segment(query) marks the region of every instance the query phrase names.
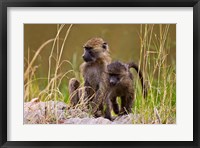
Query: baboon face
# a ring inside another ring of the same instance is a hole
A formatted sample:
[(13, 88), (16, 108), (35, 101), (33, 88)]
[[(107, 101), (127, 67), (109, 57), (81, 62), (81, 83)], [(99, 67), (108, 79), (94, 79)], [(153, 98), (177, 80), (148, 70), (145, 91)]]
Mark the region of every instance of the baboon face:
[(109, 75), (108, 80), (108, 81), (110, 85), (110, 86), (114, 86), (118, 85), (123, 77), (127, 75), (128, 69), (127, 65), (123, 64), (122, 63), (117, 61), (118, 62), (114, 62), (110, 64), (107, 66), (107, 71)]
[(106, 53), (107, 51), (108, 53), (108, 48), (107, 44), (103, 39), (99, 38), (93, 38), (89, 40), (89, 42), (88, 40), (84, 46), (84, 54), (82, 56), (84, 61), (87, 62), (94, 62), (98, 59), (101, 58), (102, 54)]
[(118, 85), (117, 84), (120, 80), (120, 75), (113, 74), (109, 74), (109, 84), (112, 86)]

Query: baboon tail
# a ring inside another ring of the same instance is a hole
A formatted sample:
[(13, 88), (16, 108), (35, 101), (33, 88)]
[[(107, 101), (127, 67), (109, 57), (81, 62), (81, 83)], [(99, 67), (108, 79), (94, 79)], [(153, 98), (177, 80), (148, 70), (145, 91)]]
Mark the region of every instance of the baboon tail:
[(133, 62), (129, 62), (131, 63), (128, 63), (129, 69), (132, 68), (134, 68), (139, 75), (139, 77), (141, 81), (143, 93), (144, 98), (148, 97), (147, 96), (148, 90), (146, 84), (145, 84), (142, 71), (139, 69), (138, 65)]

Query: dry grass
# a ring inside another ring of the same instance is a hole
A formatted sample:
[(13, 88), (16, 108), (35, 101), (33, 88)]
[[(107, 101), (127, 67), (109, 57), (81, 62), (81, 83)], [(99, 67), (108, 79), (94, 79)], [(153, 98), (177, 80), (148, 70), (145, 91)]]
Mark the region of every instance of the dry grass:
[[(71, 73), (75, 73), (73, 69), (63, 72), (59, 72), (59, 70), (63, 64), (69, 64), (72, 66), (72, 62), (65, 60), (61, 61), (61, 59), (65, 44), (68, 36), (73, 25), (71, 24), (67, 30), (64, 37), (61, 47), (59, 47), (59, 44), (60, 40), (59, 36), (65, 25), (62, 24), (57, 26), (58, 30), (55, 38), (49, 40), (44, 43), (37, 49), (35, 54), (31, 60), (29, 58), (29, 48), (28, 50), (28, 54), (27, 67), (24, 74), (24, 83), (25, 81), (24, 88), (24, 99), (25, 101), (29, 101), (33, 98), (31, 98), (31, 93), (32, 93), (38, 97), (40, 101), (47, 101), (52, 100), (56, 102), (57, 101), (63, 101), (64, 103), (64, 97), (59, 88), (62, 82), (63, 78), (67, 76), (67, 74)], [(37, 66), (33, 66), (36, 59), (47, 44), (51, 43), (53, 42), (52, 48), (49, 57), (49, 67), (48, 74), (47, 78), (37, 78), (35, 75), (35, 70)], [(36, 81), (40, 84), (40, 80), (47, 80), (48, 82), (44, 90), (39, 90), (38, 87), (33, 85), (33, 82)], [(55, 65), (52, 64), (52, 60), (56, 60)], [(56, 67), (54, 71), (51, 70), (52, 67)], [(55, 57), (54, 58), (53, 53), (57, 52)], [(55, 117), (56, 119), (57, 121), (57, 117)]]
[(141, 47), (140, 50), (140, 58), (139, 62), (140, 68), (144, 72), (144, 76), (149, 86), (149, 91), (147, 99), (143, 99), (142, 96), (141, 90), (138, 86), (138, 80), (136, 83), (136, 99), (135, 104), (132, 111), (136, 114), (140, 114), (142, 118), (141, 119), (141, 123), (153, 123), (157, 121), (164, 124), (167, 123), (176, 123), (176, 80), (175, 65), (168, 64), (167, 58), (170, 51), (169, 43), (171, 39), (168, 37), (168, 33), (170, 25), (160, 25), (159, 27), (160, 35), (154, 34), (154, 24), (150, 25), (141, 25), (139, 34)]
[[(133, 123), (151, 124), (152, 123), (161, 123), (165, 124), (170, 123), (176, 123), (176, 79), (175, 64), (173, 65), (168, 64), (168, 55), (170, 51), (170, 39), (168, 33), (170, 25), (160, 25), (159, 30), (159, 34), (154, 34), (154, 24), (150, 25), (141, 25), (138, 35), (140, 39), (140, 53), (139, 68), (143, 71), (146, 82), (149, 86), (149, 92), (146, 100), (143, 98), (139, 80), (136, 74), (135, 91), (136, 89), (135, 97), (136, 99), (133, 108), (133, 115), (138, 116), (139, 114), (139, 118), (137, 121), (133, 121)], [(33, 98), (37, 97), (39, 100), (44, 102), (51, 101), (57, 102), (58, 101), (66, 102), (68, 104), (70, 99), (76, 92), (70, 96), (69, 95), (67, 89), (63, 92), (61, 90), (61, 86), (64, 78), (69, 79), (68, 75), (71, 74), (75, 77), (80, 79), (78, 76), (78, 72), (73, 69), (76, 65), (76, 56), (74, 53), (72, 62), (67, 60), (61, 60), (63, 55), (64, 45), (67, 44), (67, 40), (74, 25), (70, 25), (68, 28), (63, 24), (57, 26), (57, 32), (56, 37), (45, 42), (36, 50), (35, 54), (31, 60), (30, 57), (30, 49), (28, 49), (28, 59), (25, 59), (26, 63), (24, 74), (24, 101), (29, 102)], [(48, 72), (47, 76), (42, 78), (38, 78), (36, 74), (38, 67), (35, 63), (36, 60), (44, 48), (46, 46), (50, 44), (52, 44), (52, 48), (48, 57)], [(55, 106), (55, 112), (48, 115), (48, 119), (46, 118), (44, 119), (55, 121), (52, 123), (59, 123), (58, 118), (57, 110)], [(78, 105), (74, 107), (77, 109), (86, 110), (85, 106), (86, 102), (83, 99), (83, 94)], [(71, 69), (65, 71), (61, 70), (61, 67), (66, 65), (65, 64), (71, 65)], [(39, 88), (38, 84), (45, 81), (47, 82), (44, 89)], [(80, 91), (84, 89), (83, 84), (81, 84)], [(64, 37), (61, 37), (61, 32), (65, 32)], [(44, 124), (46, 122), (43, 120)], [(66, 95), (67, 101), (65, 98)]]

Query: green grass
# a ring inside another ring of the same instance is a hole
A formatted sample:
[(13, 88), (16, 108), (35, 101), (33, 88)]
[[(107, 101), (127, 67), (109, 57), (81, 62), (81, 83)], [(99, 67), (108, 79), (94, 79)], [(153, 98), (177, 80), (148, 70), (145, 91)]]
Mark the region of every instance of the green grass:
[[(140, 38), (140, 54), (138, 55), (140, 58), (138, 62), (140, 69), (143, 71), (146, 82), (149, 87), (148, 95), (145, 100), (142, 95), (141, 85), (137, 74), (133, 71), (135, 78), (134, 76), (135, 96), (135, 101), (132, 109), (134, 115), (138, 115), (139, 117), (138, 121), (133, 121), (133, 123), (151, 124), (158, 123), (168, 124), (172, 123), (176, 123), (176, 61), (167, 61), (169, 60), (168, 56), (170, 51), (170, 45), (169, 47), (171, 41), (169, 37), (168, 32), (170, 25), (159, 25), (159, 34), (154, 34), (154, 25), (141, 25), (140, 29), (138, 33), (138, 38)], [(70, 78), (75, 77), (83, 82), (81, 78), (80, 74), (77, 70), (79, 66), (76, 62), (77, 56), (76, 52), (72, 56), (72, 61), (66, 60), (61, 61), (63, 50), (64, 45), (68, 43), (66, 41), (70, 33), (73, 28), (72, 24), (68, 29), (65, 25), (57, 25), (57, 34), (55, 38), (49, 40), (44, 43), (37, 49), (35, 54), (31, 60), (28, 51), (28, 59), (25, 59), (24, 88), (25, 91), (24, 96), (24, 101), (27, 102), (34, 98), (39, 98), (40, 101), (47, 101), (51, 100), (56, 101), (62, 101), (68, 104), (69, 102), (68, 82)], [(38, 68), (43, 68), (34, 64), (35, 60), (37, 59), (41, 52), (47, 44), (52, 44), (52, 48), (48, 59), (49, 63), (48, 68), (48, 73), (46, 77), (41, 78), (36, 76), (36, 72)], [(65, 36), (60, 37), (60, 32), (65, 32)], [(70, 68), (62, 68), (66, 66)], [(173, 63), (175, 64), (168, 64)]]
[(153, 123), (156, 121), (160, 123), (176, 123), (176, 80), (175, 65), (168, 65), (167, 57), (170, 51), (169, 43), (170, 41), (168, 34), (169, 25), (160, 25), (160, 35), (153, 34), (153, 25), (141, 25), (141, 29), (139, 35), (141, 40), (140, 67), (144, 74), (148, 84), (149, 84), (149, 92), (147, 97), (145, 100), (142, 96), (142, 91), (138, 81), (138, 79), (135, 86), (136, 88), (136, 95), (135, 103), (133, 107), (133, 114), (139, 114), (141, 118), (139, 121), (142, 123)]

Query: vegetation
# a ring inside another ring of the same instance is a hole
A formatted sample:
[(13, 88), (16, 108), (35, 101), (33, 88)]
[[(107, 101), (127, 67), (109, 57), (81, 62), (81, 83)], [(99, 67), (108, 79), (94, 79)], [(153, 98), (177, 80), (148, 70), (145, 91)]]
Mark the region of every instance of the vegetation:
[[(139, 67), (143, 71), (146, 82), (149, 87), (149, 92), (147, 97), (145, 100), (142, 96), (142, 92), (140, 82), (136, 73), (133, 72), (135, 76), (135, 101), (134, 105), (132, 109), (135, 116), (140, 116), (136, 122), (134, 119), (133, 123), (143, 123), (148, 124), (159, 123), (166, 124), (172, 123), (176, 123), (176, 64), (172, 62), (169, 62), (170, 44), (171, 40), (168, 34), (170, 27), (170, 25), (159, 25), (159, 34), (154, 33), (154, 29), (155, 29), (153, 24), (145, 24), (140, 26), (140, 30), (138, 32), (138, 37), (140, 41)], [(72, 56), (73, 56), (72, 61), (66, 60), (62, 60), (64, 45), (67, 44), (67, 39), (70, 35), (70, 32), (74, 26), (70, 25), (68, 28), (63, 24), (57, 26), (57, 33), (55, 37), (44, 42), (35, 52), (34, 56), (30, 57), (30, 48), (28, 48), (28, 57), (25, 61), (24, 80), (24, 101), (27, 102), (31, 101), (34, 98), (39, 98), (40, 101), (61, 101), (67, 104), (69, 103), (69, 98), (67, 82), (70, 78), (75, 77), (83, 82), (79, 72), (76, 70), (79, 66), (76, 62), (77, 57), (75, 52)], [(37, 69), (42, 67), (35, 64), (36, 59), (40, 56), (40, 54), (46, 45), (51, 45), (51, 49), (47, 59), (48, 61), (48, 72), (46, 77), (39, 77), (36, 73)], [(52, 117), (58, 124), (57, 117)], [(61, 36), (61, 32), (65, 32), (65, 36)], [(71, 68), (64, 69), (66, 66)], [(120, 56), (118, 59), (120, 60)]]

